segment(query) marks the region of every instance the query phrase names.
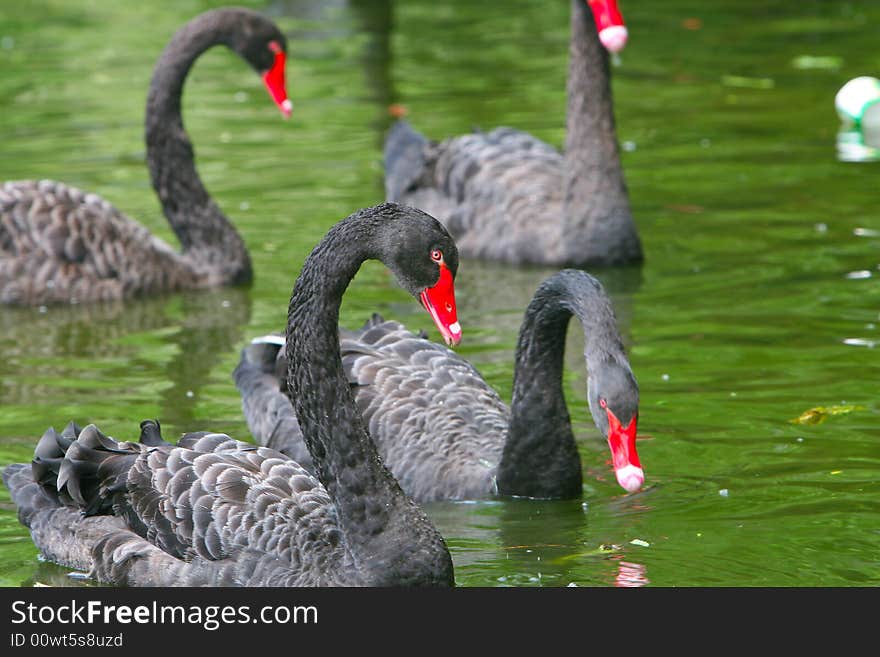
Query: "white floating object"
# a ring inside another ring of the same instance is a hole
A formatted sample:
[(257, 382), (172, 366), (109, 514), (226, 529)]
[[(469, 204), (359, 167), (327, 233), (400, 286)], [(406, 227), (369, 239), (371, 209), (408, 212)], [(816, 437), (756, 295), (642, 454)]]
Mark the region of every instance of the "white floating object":
[(868, 339), (858, 338), (848, 338), (843, 340), (843, 344), (854, 346), (873, 348), (877, 345), (877, 341)]
[(729, 490), (725, 488), (719, 490), (719, 495), (726, 498), (727, 497), (729, 496)]
[(857, 124), (861, 122), (868, 107), (880, 101), (880, 80), (870, 76), (861, 76), (852, 79), (842, 86), (835, 97), (835, 108), (842, 121)]
[(650, 543), (641, 539), (634, 539), (630, 541), (630, 544), (639, 546), (644, 547), (650, 547)]

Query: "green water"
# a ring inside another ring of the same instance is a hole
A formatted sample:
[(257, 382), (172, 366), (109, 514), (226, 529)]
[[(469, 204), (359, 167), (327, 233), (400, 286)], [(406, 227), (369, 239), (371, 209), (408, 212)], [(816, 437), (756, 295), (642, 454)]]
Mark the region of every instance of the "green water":
[[(559, 502), (504, 500), (427, 506), (451, 547), (458, 585), (853, 586), (880, 585), (880, 367), (880, 242), (876, 164), (838, 161), (833, 96), (846, 79), (880, 73), (878, 3), (763, 0), (624, 0), (631, 41), (612, 71), (618, 131), (632, 204), (647, 257), (643, 267), (595, 272), (610, 290), (641, 390), (640, 453), (648, 484), (639, 494), (624, 495), (613, 480), (598, 433), (588, 420), (579, 328), (570, 331), (566, 390), (584, 463), (584, 500)], [(251, 289), (180, 295), (112, 306), (0, 310), (0, 464), (27, 460), (45, 427), (93, 421), (118, 439), (134, 438), (140, 419), (159, 417), (168, 436), (208, 428), (249, 439), (230, 374), (247, 339), (283, 327), (290, 288), (306, 253), (332, 224), (356, 209), (382, 201), (381, 141), (390, 102), (404, 103), (414, 124), (435, 139), (479, 126), (514, 125), (557, 145), (563, 141), (569, 5), (565, 0), (334, 2), (243, 2), (274, 16), (290, 38), (289, 90), (296, 106), (292, 120), (284, 123), (252, 72), (230, 52), (216, 48), (200, 59), (185, 87), (184, 115), (206, 186), (238, 226), (251, 250), (257, 279)], [(55, 178), (102, 195), (173, 243), (149, 183), (142, 143), (143, 104), (153, 63), (172, 32), (194, 14), (220, 3), (207, 1), (0, 1), (0, 179)], [(545, 271), (463, 262), (456, 285), (465, 338), (461, 350), (509, 400), (514, 346), (521, 313)], [(0, 493), (0, 585), (75, 584), (61, 568), (42, 563), (4, 488)], [(376, 310), (416, 328), (430, 328), (428, 318), (379, 265), (368, 264), (353, 283), (343, 306), (342, 323), (356, 326)], [(848, 409), (815, 425), (790, 422), (812, 408)]]

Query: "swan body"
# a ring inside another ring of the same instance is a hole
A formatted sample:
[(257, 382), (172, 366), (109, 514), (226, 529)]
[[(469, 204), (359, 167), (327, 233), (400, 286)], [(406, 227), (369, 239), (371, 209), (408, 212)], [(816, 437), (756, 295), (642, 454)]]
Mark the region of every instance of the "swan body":
[(387, 264), (407, 290), (420, 298), (437, 323), (456, 324), (453, 281), (458, 261), (454, 243), (438, 221), (417, 210), (386, 204), (358, 212), (334, 226), (306, 260), (291, 296), (286, 345), (286, 382), (315, 474), (276, 450), (236, 441), (224, 434), (202, 431), (185, 434), (175, 445), (164, 441), (157, 421), (143, 421), (138, 442), (120, 442), (102, 433), (94, 424), (81, 429), (72, 423), (60, 434), (50, 428), (39, 441), (32, 464), (11, 464), (2, 473), (22, 523), (30, 528), (33, 539), (46, 558), (87, 572), (100, 581), (129, 586), (327, 586), (454, 585), (452, 562), (444, 541), (422, 510), (408, 498), (382, 462), (361, 421), (342, 370), (336, 327), (342, 294), (364, 260), (376, 257)]
[[(186, 434), (174, 445), (164, 443), (118, 442), (91, 424), (81, 430), (71, 422), (60, 435), (50, 428), (41, 439), (34, 464), (13, 464), (4, 471), (4, 481), (11, 490), (21, 521), (31, 529), (33, 538), (46, 559), (88, 573), (99, 581), (128, 585), (177, 586), (320, 586), (363, 583), (336, 575), (350, 569), (340, 538), (336, 514), (325, 490), (314, 477), (286, 456), (211, 432)], [(60, 463), (61, 471), (49, 475), (61, 484), (39, 487), (31, 468), (43, 469), (49, 459)], [(88, 471), (100, 462), (102, 480), (90, 483)], [(145, 420), (142, 435), (158, 434), (158, 423)], [(98, 497), (87, 495), (87, 485), (103, 487)], [(247, 545), (243, 550), (235, 547), (246, 527)], [(122, 516), (108, 515), (115, 504), (126, 510)]]
[[(387, 134), (384, 149), (386, 200), (417, 206), (439, 218), (454, 236), (463, 256), (511, 263), (582, 267), (589, 265), (616, 265), (642, 261), (641, 244), (632, 215), (615, 132), (607, 53), (601, 45), (592, 14), (584, 0), (572, 0), (572, 9), (566, 144), (562, 153), (531, 135), (509, 127), (449, 138), (439, 143), (429, 141), (404, 120), (396, 121)], [(615, 0), (603, 0), (600, 4), (617, 6)]]
[[(642, 487), (644, 475), (635, 446), (638, 411), (638, 387), (618, 333), (611, 304), (598, 280), (581, 270), (562, 270), (542, 282), (526, 310), (517, 345), (512, 402), (509, 408), (470, 363), (456, 353), (377, 315), (358, 331), (340, 331), (341, 358), (359, 410), (385, 462), (406, 492), (420, 503), (445, 499), (479, 499), (505, 495), (545, 498), (574, 498), (582, 496), (582, 467), (561, 385), (566, 330), (572, 316), (580, 320), (585, 336), (585, 363), (588, 374), (587, 398), (594, 422), (608, 442), (617, 481), (627, 492)], [(293, 408), (286, 401), (284, 379), (278, 375), (286, 370), (283, 336), (262, 336), (246, 347), (234, 374), (248, 425), (257, 442), (294, 455), (303, 447)]]
[(254, 11), (241, 8), (225, 8), (205, 12), (187, 23), (173, 36), (156, 64), (147, 99), (145, 129), (147, 160), (153, 185), (167, 218), (183, 247), (178, 252), (104, 199), (57, 180), (11, 181), (0, 184), (0, 303), (22, 305), (105, 301), (179, 290), (245, 283), (253, 278), (250, 260), (244, 241), (206, 191), (195, 168), (193, 148), (184, 130), (181, 113), (181, 91), (187, 74), (198, 56), (214, 45), (223, 44), (235, 51), (261, 74), (272, 97), (287, 116), (292, 108), (285, 89), (286, 38), (272, 22)]

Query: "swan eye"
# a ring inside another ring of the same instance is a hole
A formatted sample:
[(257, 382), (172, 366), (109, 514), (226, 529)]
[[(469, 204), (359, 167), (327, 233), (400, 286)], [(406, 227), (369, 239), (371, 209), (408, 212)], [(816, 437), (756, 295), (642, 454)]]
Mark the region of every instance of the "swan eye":
[(438, 262), (438, 263), (443, 261), (443, 256), (442, 252), (438, 249), (435, 249), (431, 251), (431, 257), (433, 261)]
[(607, 409), (607, 403), (605, 399), (604, 398), (600, 398), (599, 400), (599, 404), (602, 409)]
[(276, 53), (278, 53), (282, 51), (280, 44), (277, 41), (273, 40), (268, 43), (268, 48), (271, 52)]

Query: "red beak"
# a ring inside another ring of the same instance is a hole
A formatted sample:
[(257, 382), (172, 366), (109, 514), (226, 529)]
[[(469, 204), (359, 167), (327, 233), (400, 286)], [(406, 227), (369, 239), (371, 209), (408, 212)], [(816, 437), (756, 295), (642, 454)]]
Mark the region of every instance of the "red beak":
[(640, 489), (644, 482), (644, 473), (640, 464), (636, 448), (637, 418), (633, 418), (627, 427), (623, 427), (618, 419), (610, 409), (606, 409), (609, 423), (608, 443), (612, 453), (612, 462), (618, 483), (629, 492), (634, 492)]
[(438, 329), (442, 334), (447, 345), (452, 346), (460, 344), (462, 334), (462, 330), (457, 318), (453, 278), (452, 273), (442, 261), (439, 265), (440, 269), (440, 276), (438, 282), (432, 287), (424, 290), (420, 295), (420, 300), (433, 319)]
[(275, 53), (273, 65), (262, 77), (265, 84), (273, 100), (278, 106), (286, 118), (289, 118), (292, 112), (292, 102), (288, 99), (285, 81), (285, 69), (286, 57), (285, 52), (279, 49)]
[(593, 13), (600, 40), (605, 48), (613, 53), (619, 52), (626, 44), (628, 37), (628, 32), (617, 4), (617, 0), (587, 0)]

